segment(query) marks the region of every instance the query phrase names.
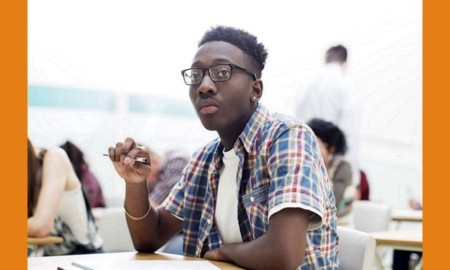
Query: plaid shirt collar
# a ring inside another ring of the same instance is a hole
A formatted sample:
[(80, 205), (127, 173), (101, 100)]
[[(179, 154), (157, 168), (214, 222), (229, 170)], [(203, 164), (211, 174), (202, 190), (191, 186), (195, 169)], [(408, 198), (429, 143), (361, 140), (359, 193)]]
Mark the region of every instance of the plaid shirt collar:
[[(239, 136), (234, 146), (234, 149), (238, 149), (240, 147), (239, 142), (240, 141), (248, 154), (252, 151), (255, 139), (255, 138), (263, 126), (264, 121), (268, 119), (269, 115), (269, 111), (259, 102), (256, 109), (244, 128), (243, 132)], [(214, 159), (216, 163), (221, 159), (224, 147), (222, 145), (219, 138), (217, 138), (217, 142), (215, 150), (215, 157)]]

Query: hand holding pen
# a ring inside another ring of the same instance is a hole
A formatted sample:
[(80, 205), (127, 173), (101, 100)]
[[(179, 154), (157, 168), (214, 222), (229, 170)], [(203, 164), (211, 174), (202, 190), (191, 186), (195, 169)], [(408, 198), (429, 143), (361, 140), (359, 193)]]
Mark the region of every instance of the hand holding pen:
[(138, 146), (135, 141), (131, 138), (127, 138), (124, 142), (118, 142), (115, 147), (109, 147), (107, 157), (108, 155), (111, 161), (112, 161), (117, 173), (128, 183), (140, 183), (145, 181), (151, 170), (150, 161), (150, 157), (149, 152), (147, 148), (143, 146)]

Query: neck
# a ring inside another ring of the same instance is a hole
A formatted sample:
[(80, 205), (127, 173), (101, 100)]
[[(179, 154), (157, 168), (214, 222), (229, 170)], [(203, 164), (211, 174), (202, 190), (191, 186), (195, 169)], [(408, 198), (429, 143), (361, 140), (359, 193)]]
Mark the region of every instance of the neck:
[(223, 132), (218, 132), (221, 140), (221, 143), (225, 149), (225, 151), (228, 151), (233, 148), (233, 147), (239, 136), (242, 132), (243, 128), (239, 130), (241, 131), (233, 130), (231, 130)]
[(256, 109), (256, 105), (249, 115), (241, 117), (240, 119), (226, 129), (224, 130), (219, 130), (217, 131), (219, 136), (221, 140), (221, 144), (225, 147), (225, 151), (228, 151), (233, 148), (233, 147), (239, 136), (243, 131), (249, 120), (255, 111)]

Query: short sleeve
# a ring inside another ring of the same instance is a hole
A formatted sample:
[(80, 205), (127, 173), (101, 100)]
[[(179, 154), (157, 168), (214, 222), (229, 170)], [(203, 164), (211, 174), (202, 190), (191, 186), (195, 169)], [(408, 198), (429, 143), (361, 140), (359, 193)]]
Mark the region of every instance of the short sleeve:
[(268, 152), (268, 159), (269, 174), (271, 178), (269, 194), (269, 217), (279, 211), (285, 208), (300, 208), (312, 212), (308, 226), (308, 230), (312, 230), (321, 226), (324, 221), (327, 196), (330, 187), (326, 172), (316, 138), (309, 128), (302, 126), (294, 126), (283, 131), (272, 143)]

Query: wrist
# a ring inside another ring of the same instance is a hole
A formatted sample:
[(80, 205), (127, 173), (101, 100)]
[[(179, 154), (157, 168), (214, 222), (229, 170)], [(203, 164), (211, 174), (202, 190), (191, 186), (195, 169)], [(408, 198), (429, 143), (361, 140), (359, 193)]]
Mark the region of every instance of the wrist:
[(139, 217), (131, 215), (127, 210), (125, 205), (125, 201), (124, 203), (124, 207), (125, 213), (130, 219), (137, 221), (144, 219), (150, 212), (150, 211), (152, 207), (150, 202), (149, 205), (147, 212), (142, 216), (139, 216)]
[(126, 187), (126, 188), (137, 189), (143, 189), (145, 186), (145, 190), (148, 190), (148, 187), (146, 179), (142, 180), (144, 181), (136, 182), (134, 182), (126, 180), (125, 179)]
[(220, 261), (232, 261), (230, 257), (229, 256), (229, 252), (233, 250), (234, 247), (233, 246), (237, 244), (226, 244), (217, 249), (217, 254)]

